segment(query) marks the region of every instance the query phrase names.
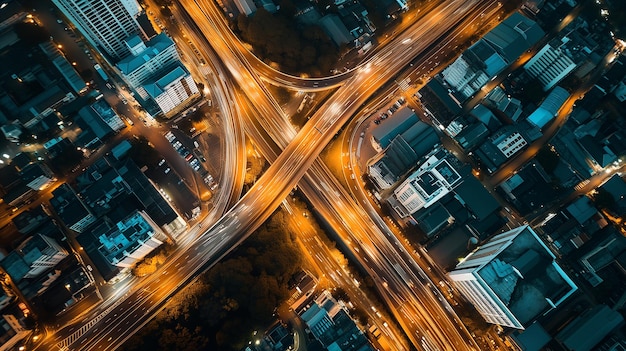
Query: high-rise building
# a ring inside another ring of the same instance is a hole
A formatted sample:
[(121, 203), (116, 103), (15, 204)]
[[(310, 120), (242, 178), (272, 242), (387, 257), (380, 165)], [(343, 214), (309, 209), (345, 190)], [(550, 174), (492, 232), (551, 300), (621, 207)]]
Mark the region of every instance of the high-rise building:
[(25, 278), (29, 278), (36, 277), (45, 272), (53, 268), (68, 256), (68, 252), (62, 247), (52, 238), (41, 234), (39, 234), (24, 241), (17, 249), (20, 253), (26, 263), (30, 265), (30, 270), (26, 273)]
[(129, 49), (131, 54), (116, 64), (126, 82), (134, 89), (136, 89), (151, 79), (162, 70), (166, 70), (173, 67), (179, 63), (179, 56), (173, 40), (164, 33), (155, 36), (146, 43), (138, 36), (133, 36), (126, 39), (125, 44)]
[(130, 51), (124, 40), (129, 37), (135, 35), (145, 36), (136, 18), (139, 6), (135, 0), (53, 0), (56, 6), (64, 13), (91, 44), (106, 53), (112, 60), (117, 61), (129, 55)]
[(180, 64), (168, 73), (153, 82), (146, 83), (143, 87), (147, 93), (158, 105), (161, 111), (166, 114), (173, 110), (178, 106), (182, 104), (191, 97), (199, 93), (199, 91), (189, 72)]
[(406, 217), (416, 212), (422, 208), (427, 208), (435, 203), (457, 186), (462, 182), (462, 177), (448, 161), (452, 156), (445, 152), (435, 150), (417, 170), (395, 189), (393, 195), (397, 201), (397, 205), (392, 206), (402, 218)]
[(523, 329), (539, 316), (558, 306), (576, 291), (577, 287), (557, 263), (554, 255), (531, 228), (526, 225), (497, 235), (465, 257), (448, 276), (461, 293), (471, 302), (487, 322), (519, 329)]

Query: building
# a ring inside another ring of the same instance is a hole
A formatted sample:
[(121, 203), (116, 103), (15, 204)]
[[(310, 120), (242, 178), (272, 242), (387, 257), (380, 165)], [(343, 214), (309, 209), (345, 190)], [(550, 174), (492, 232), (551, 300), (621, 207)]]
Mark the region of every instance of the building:
[(497, 148), (503, 153), (506, 158), (509, 158), (524, 148), (527, 144), (526, 140), (522, 136), (519, 132), (514, 132), (510, 134), (504, 134), (498, 138), (493, 141)]
[(533, 230), (527, 225), (497, 235), (465, 257), (448, 276), (459, 290), (475, 307), (487, 322), (512, 328), (523, 329), (539, 316), (558, 306), (576, 291), (577, 287), (556, 262), (555, 257)]
[(43, 163), (38, 162), (36, 163), (31, 163), (26, 166), (20, 170), (20, 175), (25, 184), (31, 189), (37, 191), (45, 190), (47, 188), (57, 180), (52, 171)]
[(42, 50), (49, 58), (51, 62), (56, 68), (67, 83), (77, 94), (82, 94), (87, 90), (87, 86), (84, 80), (79, 75), (75, 68), (67, 59), (63, 53), (55, 44), (52, 40), (39, 44), (39, 46)]
[(134, 35), (145, 35), (136, 19), (135, 15), (139, 6), (135, 0), (52, 0), (59, 9), (74, 25), (92, 45), (100, 50), (113, 60), (117, 61), (129, 55), (130, 51), (123, 40)]
[(330, 13), (326, 15), (319, 20), (318, 24), (328, 36), (335, 44), (335, 45), (340, 46), (352, 42), (354, 38), (341, 20), (338, 15)]
[(493, 29), (469, 48), (455, 61), (443, 70), (441, 77), (462, 101), (472, 96), (488, 82), (512, 62), (516, 60), (521, 54), (541, 39), (544, 33), (537, 23), (516, 12)]
[(63, 248), (53, 239), (44, 235), (38, 234), (29, 238), (20, 245), (17, 250), (22, 256), (25, 262), (30, 265), (30, 269), (23, 278), (31, 278), (36, 277), (45, 272), (53, 268), (68, 256), (68, 252)]
[(77, 195), (69, 185), (64, 183), (52, 192), (53, 197), (50, 201), (51, 206), (60, 218), (67, 228), (79, 233), (81, 233), (90, 225), (95, 222), (96, 218), (91, 211)]
[(497, 26), (485, 35), (483, 39), (488, 43), (510, 64), (519, 58), (524, 52), (535, 44), (546, 34), (537, 23), (518, 12), (514, 12)]
[(435, 203), (461, 182), (462, 178), (448, 160), (450, 154), (437, 150), (431, 154), (421, 166), (394, 190), (393, 197), (399, 202), (393, 206), (400, 216), (404, 218), (416, 212), (422, 208), (427, 208)]
[(13, 224), (17, 229), (19, 233), (24, 234), (29, 234), (33, 232), (36, 228), (44, 222), (50, 219), (44, 212), (41, 207), (37, 207), (32, 209), (26, 210), (22, 212), (16, 216), (11, 220)]
[(119, 131), (125, 127), (125, 124), (122, 120), (112, 108), (103, 98), (88, 106), (83, 107), (78, 111), (78, 115), (75, 122), (81, 127), (82, 132), (76, 141), (77, 145), (84, 147), (91, 147), (94, 145), (98, 145), (107, 137)]
[(128, 38), (124, 41), (131, 54), (117, 63), (116, 65), (125, 81), (134, 89), (138, 88), (143, 84), (161, 71), (177, 64), (180, 58), (176, 49), (174, 41), (163, 32), (146, 42), (143, 41), (140, 36), (136, 35)]
[(577, 64), (570, 55), (566, 45), (570, 40), (568, 37), (554, 39), (547, 44), (524, 65), (524, 69), (532, 76), (538, 79), (543, 85), (544, 91), (548, 91), (557, 84), (564, 78), (576, 69)]
[(412, 125), (408, 124), (414, 119), (409, 119), (409, 123), (401, 122), (386, 135), (376, 133), (378, 128), (374, 130), (373, 137), (374, 142), (379, 139), (385, 143), (389, 136), (395, 136), (383, 151), (378, 154), (368, 161), (368, 173), (372, 180), (377, 184), (380, 189), (386, 189), (390, 187), (401, 178), (401, 176), (414, 167), (421, 158), (431, 151), (434, 146), (439, 143), (439, 138), (434, 128), (419, 120)]
[(462, 101), (473, 95), (489, 81), (493, 77), (507, 66), (506, 62), (488, 43), (481, 39), (469, 48), (456, 60), (442, 71), (441, 76), (444, 81), (455, 91)]
[(0, 320), (0, 351), (4, 351), (13, 350), (17, 343), (24, 339), (31, 331), (25, 329), (17, 319), (15, 316), (8, 314), (3, 314)]
[(132, 160), (128, 159), (116, 162), (114, 166), (105, 158), (98, 160), (77, 178), (77, 191), (83, 204), (97, 217), (107, 216), (117, 222), (135, 210), (145, 211), (151, 219), (160, 227), (169, 232), (175, 231), (182, 221), (178, 215), (152, 183)]
[(300, 315), (315, 338), (328, 350), (355, 351), (371, 351), (373, 350), (364, 334), (358, 328), (353, 320), (349, 316), (347, 309), (343, 303), (334, 299), (328, 291), (324, 291), (316, 298), (314, 303)]
[(510, 158), (526, 147), (528, 144), (527, 137), (520, 128), (519, 125), (509, 125), (500, 129), (490, 137), (487, 141), (483, 143), (475, 150), (475, 154), (480, 160), (483, 168), (490, 173), (495, 171)]
[(26, 11), (22, 4), (18, 1), (4, 1), (3, 5), (0, 9), (0, 31), (4, 31), (4, 30), (25, 19), (27, 15)]
[(413, 110), (406, 108), (401, 108), (389, 118), (383, 122), (372, 131), (371, 138), (371, 143), (373, 148), (380, 152), (388, 146), (395, 137), (405, 132), (414, 125), (419, 122), (419, 119)]
[(234, 0), (233, 2), (241, 14), (248, 16), (252, 14), (257, 11), (257, 7), (254, 2), (255, 1), (249, 0)]
[(516, 123), (522, 113), (521, 101), (517, 99), (511, 97), (499, 86), (497, 86), (488, 93), (486, 97), (486, 104), (498, 110), (504, 114), (508, 118)]
[(111, 265), (123, 268), (131, 267), (134, 263), (144, 257), (156, 248), (160, 246), (167, 237), (151, 219), (142, 211), (136, 211), (127, 217), (119, 221), (112, 226), (105, 222), (96, 227), (91, 234), (99, 242), (98, 251)]
[(624, 319), (620, 313), (612, 309), (606, 305), (602, 304), (593, 307), (577, 317), (558, 333), (555, 338), (566, 350), (577, 351), (590, 351), (614, 330), (624, 324)]
[(193, 79), (187, 70), (181, 64), (177, 66), (161, 77), (151, 82), (146, 83), (143, 88), (150, 98), (155, 101), (162, 112), (166, 114), (173, 110), (178, 106), (182, 104), (191, 97), (199, 93), (199, 91)]
[(568, 91), (561, 87), (557, 86), (550, 93), (541, 104), (527, 119), (529, 123), (541, 129), (555, 117), (560, 109), (570, 96)]

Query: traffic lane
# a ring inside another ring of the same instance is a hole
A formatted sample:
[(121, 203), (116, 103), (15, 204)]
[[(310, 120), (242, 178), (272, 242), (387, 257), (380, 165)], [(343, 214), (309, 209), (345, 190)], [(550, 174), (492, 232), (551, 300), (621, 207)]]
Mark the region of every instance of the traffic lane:
[[(288, 189), (282, 189), (282, 191), (288, 191)], [(296, 172), (296, 177), (298, 175)], [(307, 151), (309, 150), (305, 150), (303, 151)], [(273, 195), (275, 195), (274, 193)], [(316, 149), (316, 151), (317, 151), (317, 150)], [(259, 189), (260, 189), (260, 188), (259, 187)], [(258, 221), (258, 220), (257, 219), (257, 221)]]

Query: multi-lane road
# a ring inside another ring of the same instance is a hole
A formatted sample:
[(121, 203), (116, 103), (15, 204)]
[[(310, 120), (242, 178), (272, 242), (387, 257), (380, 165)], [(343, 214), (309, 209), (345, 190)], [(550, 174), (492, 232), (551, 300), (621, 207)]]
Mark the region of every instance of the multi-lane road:
[[(119, 296), (116, 303), (85, 318), (85, 325), (58, 333), (58, 337), (74, 333), (70, 338), (59, 338), (58, 346), (84, 350), (107, 350), (116, 348), (154, 315), (166, 299), (196, 273), (222, 257), (265, 221), (312, 166), (316, 165), (305, 179), (309, 190), (304, 192), (313, 202), (324, 205), (315, 209), (326, 217), (337, 218), (343, 234), (359, 233), (346, 238), (362, 253), (361, 263), (380, 285), (379, 289), (413, 344), (421, 348), (458, 350), (473, 348), (473, 342), (448, 305), (412, 258), (393, 236), (378, 229), (379, 223), (370, 221), (360, 208), (341, 187), (336, 186), (336, 181), (316, 158), (350, 117), (393, 75), (414, 59), (416, 55), (465, 21), (475, 20), (474, 16), (491, 11), (498, 6), (490, 1), (457, 1), (440, 5), (396, 40), (389, 43), (389, 47), (362, 65), (310, 119), (297, 135), (292, 127), (284, 125), (286, 118), (274, 118), (280, 109), (262, 86), (259, 77), (243, 55), (225, 41), (228, 37), (212, 37), (211, 44), (262, 117), (255, 122), (265, 130), (258, 137), (270, 136), (283, 152), (271, 158), (273, 164), (245, 196), (224, 216), (208, 230), (198, 227), (192, 229), (186, 242), (180, 243), (186, 250), (179, 253), (159, 276), (151, 277)], [(214, 16), (204, 11), (213, 7), (212, 3), (186, 3), (185, 7), (205, 35), (213, 33), (221, 34)], [(246, 130), (250, 135), (255, 130), (248, 124)], [(241, 96), (227, 102), (237, 103)], [(444, 18), (449, 26), (441, 26)]]
[[(374, 61), (367, 64), (360, 68), (361, 74), (365, 74), (376, 71), (373, 67), (379, 65), (383, 68), (389, 68), (390, 72), (397, 71), (398, 67), (393, 67), (393, 65), (389, 65), (385, 62), (400, 57), (404, 54), (407, 56), (407, 60), (413, 58), (414, 52), (410, 52), (413, 47), (412, 39), (410, 37), (398, 40), (399, 44), (398, 50), (396, 55), (393, 55), (393, 49), (382, 51), (385, 53), (381, 62)], [(306, 190), (306, 187), (302, 184), (300, 184), (301, 189), (303, 189), (310, 201), (313, 196), (319, 196), (326, 197), (325, 202), (319, 201), (324, 206), (317, 206), (320, 212), (320, 207), (333, 209), (339, 207), (341, 199), (333, 199), (330, 195), (339, 193), (338, 189), (332, 190), (330, 188), (334, 181), (330, 180), (326, 182), (318, 180), (323, 179), (328, 179), (332, 177), (322, 175), (317, 177), (311, 184), (317, 184), (309, 194)], [(277, 113), (271, 114), (267, 114), (271, 111), (271, 106), (260, 106), (265, 110), (262, 116), (272, 116), (272, 120), (265, 123), (267, 123), (264, 128), (266, 131), (277, 130), (273, 137), (276, 138), (284, 135), (287, 143), (289, 140), (289, 136), (295, 133), (290, 126), (283, 124), (283, 126), (276, 128), (279, 119), (276, 118)], [(345, 219), (346, 213), (350, 213), (354, 214), (354, 208), (359, 206), (350, 206), (348, 205), (339, 211), (341, 214), (333, 214), (349, 229), (347, 231), (367, 233), (367, 230), (363, 231), (358, 230), (359, 224), (362, 223), (358, 218), (363, 218), (359, 212), (357, 216), (352, 217), (356, 220), (348, 225)], [(401, 258), (396, 258), (396, 265), (387, 263), (388, 270), (386, 272), (382, 272), (381, 275), (390, 275), (397, 279), (400, 274), (400, 280), (402, 280), (402, 274), (406, 274), (405, 269), (413, 272), (414, 268), (402, 268), (400, 271), (397, 267), (401, 267), (404, 263), (405, 260)], [(330, 107), (329, 110), (332, 113), (342, 114), (340, 108), (346, 103), (334, 102), (329, 102)], [(247, 92), (251, 92), (254, 87), (252, 83), (255, 81), (255, 77), (250, 74), (242, 83), (247, 85)], [(211, 33), (211, 23), (205, 27), (202, 28), (206, 35), (212, 38), (218, 37), (213, 33)], [(261, 92), (254, 95), (253, 101), (255, 105), (259, 105), (259, 99), (263, 89), (261, 88), (256, 91)], [(377, 248), (371, 252), (377, 251), (378, 257), (384, 257), (392, 255), (390, 254), (382, 252)], [(411, 315), (422, 315), (426, 321), (429, 313), (422, 312), (413, 314)], [(192, 8), (190, 4), (186, 4), (185, 8), (195, 14), (196, 9)], [(193, 19), (197, 23), (202, 24), (204, 20), (202, 17), (197, 17)], [(206, 7), (202, 9), (205, 13), (210, 11), (210, 4), (202, 4)], [(232, 56), (224, 61), (231, 62), (231, 63), (236, 62), (237, 58)], [(463, 341), (457, 340), (456, 344), (453, 348), (459, 349)], [(414, 45), (428, 45), (429, 41), (425, 40), (417, 43)], [(211, 42), (214, 47), (222, 47), (221, 43), (215, 43), (215, 39)], [(442, 18), (437, 16), (430, 17), (434, 21), (438, 21)], [(447, 328), (449, 332), (455, 328), (454, 324)], [(377, 77), (384, 75), (389, 77), (389, 72), (384, 72)], [(242, 71), (239, 69), (237, 76), (243, 77)], [(366, 87), (370, 88), (377, 85), (375, 84), (367, 84)], [(397, 314), (401, 316), (406, 314), (404, 310)], [(383, 282), (379, 281), (383, 287), (385, 282), (389, 287), (389, 283), (385, 281)], [(319, 127), (315, 127), (321, 130), (327, 126), (325, 125)], [(422, 305), (421, 301), (416, 301), (415, 305)], [(416, 29), (419, 31), (424, 32), (424, 27)], [(231, 48), (235, 45), (224, 45), (222, 46)], [(249, 134), (254, 134), (254, 131), (247, 130)], [(372, 83), (372, 79), (368, 77), (368, 83)], [(440, 338), (450, 338), (450, 336), (440, 336)], [(219, 23), (212, 23), (213, 26), (219, 26)], [(199, 8), (196, 12), (203, 13)], [(226, 37), (228, 36), (223, 34), (219, 37)], [(436, 325), (436, 321), (435, 323), (425, 323), (428, 324)], [(419, 49), (423, 49), (424, 46), (416, 48)], [(413, 293), (405, 293), (405, 295), (410, 295)], [(223, 54), (228, 56), (228, 51)], [(453, 15), (449, 18), (453, 21)], [(245, 68), (245, 63), (241, 65)], [(271, 101), (266, 104), (271, 105)], [(363, 235), (363, 237), (368, 237), (368, 235)], [(457, 8), (452, 11), (456, 11), (459, 9)], [(359, 84), (358, 77), (357, 79), (357, 84)], [(267, 157), (271, 160), (273, 157)], [(378, 275), (374, 274), (372, 275), (375, 277)], [(280, 116), (280, 112), (278, 112), (278, 116)], [(395, 251), (391, 250), (392, 254)], [(395, 299), (396, 301), (402, 299)], [(383, 245), (385, 242), (383, 239)], [(346, 84), (347, 86), (350, 81)]]

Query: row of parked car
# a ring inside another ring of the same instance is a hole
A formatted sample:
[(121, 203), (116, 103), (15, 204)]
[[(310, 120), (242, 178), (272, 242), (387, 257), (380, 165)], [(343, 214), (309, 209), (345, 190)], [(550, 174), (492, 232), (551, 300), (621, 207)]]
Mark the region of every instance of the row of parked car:
[(400, 107), (406, 103), (405, 97), (401, 97), (387, 110), (381, 113), (374, 121), (375, 124), (380, 124), (382, 120), (386, 119), (387, 118), (397, 111)]
[(173, 133), (170, 131), (165, 134), (166, 139), (171, 143), (174, 148), (179, 154), (182, 157), (187, 161), (194, 171), (199, 171), (201, 167), (199, 161), (194, 157), (193, 153), (188, 150), (179, 140), (177, 140)]

